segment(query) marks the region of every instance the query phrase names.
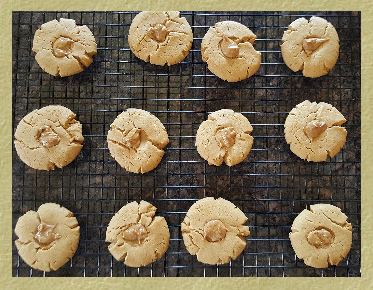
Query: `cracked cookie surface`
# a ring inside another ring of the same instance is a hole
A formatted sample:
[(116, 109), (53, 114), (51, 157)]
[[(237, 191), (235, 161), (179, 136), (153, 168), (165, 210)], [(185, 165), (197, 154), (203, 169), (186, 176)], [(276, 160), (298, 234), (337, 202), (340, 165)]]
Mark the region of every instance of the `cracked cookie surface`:
[(112, 124), (107, 136), (108, 147), (113, 158), (123, 167), (128, 171), (135, 173), (145, 173), (154, 169), (160, 162), (164, 154), (163, 148), (167, 145), (169, 141), (167, 133), (165, 128), (158, 118), (146, 111), (139, 109), (130, 108), (118, 115)]
[(191, 206), (186, 215), (184, 220), (181, 225), (182, 234), (185, 246), (191, 255), (197, 255), (197, 260), (201, 262), (213, 265), (218, 264), (226, 264), (232, 259), (236, 259), (244, 249), (246, 245), (246, 241), (244, 237), (250, 235), (249, 227), (242, 225), (248, 220), (243, 212), (232, 203), (222, 198), (215, 199), (212, 197), (207, 197), (198, 201)]
[(339, 38), (337, 32), (332, 24), (322, 18), (313, 16), (309, 21), (304, 18), (300, 18), (292, 22), (284, 33), (283, 35), (281, 49), (283, 59), (286, 65), (294, 72), (302, 70), (305, 77), (315, 78), (325, 75), (333, 68), (337, 61), (339, 54)]
[(83, 71), (83, 66), (87, 67), (92, 63), (93, 59), (92, 57), (97, 53), (97, 45), (93, 35), (87, 26), (77, 26), (75, 20), (61, 18), (59, 21), (53, 20), (43, 24), (41, 26), (35, 33), (33, 41), (33, 46), (32, 50), (36, 52), (35, 59), (43, 70), (52, 75), (56, 76), (58, 75), (62, 77), (73, 75)]
[(342, 114), (335, 108), (329, 104), (323, 102), (317, 103), (306, 100), (291, 110), (285, 122), (285, 128), (284, 132), (286, 141), (290, 146), (291, 151), (299, 157), (308, 161), (320, 162), (326, 160), (328, 155), (332, 158), (338, 153), (345, 143), (347, 135), (345, 128), (340, 126), (347, 121)]
[(246, 158), (250, 151), (253, 143), (254, 138), (250, 134), (253, 129), (249, 121), (241, 114), (229, 109), (222, 109), (212, 113), (208, 116), (208, 120), (202, 122), (197, 131), (195, 144), (201, 157), (208, 161), (209, 164), (219, 166), (224, 162), (229, 166), (235, 165), (241, 162)]
[(47, 272), (58, 269), (72, 258), (76, 251), (79, 243), (80, 228), (76, 219), (71, 211), (55, 203), (47, 203), (41, 205), (36, 212), (31, 210), (27, 212), (19, 218), (15, 227), (15, 233), (18, 238), (15, 242), (20, 257), (32, 268)]
[(65, 107), (57, 105), (50, 105), (34, 111), (28, 114), (19, 122), (14, 135), (15, 139), (14, 144), (18, 155), (22, 161), (32, 168), (40, 170), (54, 170), (56, 166), (61, 168), (72, 162), (80, 152), (83, 145), (82, 126), (80, 122), (75, 119), (76, 115), (69, 109)]
[(138, 203), (134, 201), (122, 207), (113, 217), (109, 223), (106, 234), (106, 241), (111, 243), (108, 248), (115, 259), (119, 261), (124, 259), (124, 263), (128, 266), (135, 267), (145, 266), (155, 261), (163, 256), (167, 249), (169, 244), (170, 235), (167, 223), (163, 217), (155, 216), (156, 207), (145, 201)]
[(181, 62), (188, 54), (193, 42), (193, 36), (191, 28), (185, 17), (180, 17), (180, 12), (176, 11), (143, 11), (136, 15), (131, 24), (128, 37), (128, 41), (132, 52), (139, 58), (146, 62), (157, 65), (172, 65)]
[(329, 266), (327, 264), (336, 265), (345, 258), (350, 250), (352, 242), (352, 228), (351, 224), (347, 222), (347, 217), (338, 207), (328, 204), (316, 204), (310, 206), (310, 210), (305, 209), (295, 218), (291, 228), (291, 232), (289, 235), (292, 246), (298, 258), (303, 259), (306, 265), (316, 268), (324, 268)]
[(223, 21), (215, 24), (215, 26), (209, 29), (203, 38), (201, 46), (202, 60), (207, 63), (209, 70), (218, 77), (229, 82), (236, 82), (250, 77), (257, 71), (261, 63), (261, 54), (257, 51), (253, 47), (256, 36), (250, 29), (240, 23), (233, 21)]

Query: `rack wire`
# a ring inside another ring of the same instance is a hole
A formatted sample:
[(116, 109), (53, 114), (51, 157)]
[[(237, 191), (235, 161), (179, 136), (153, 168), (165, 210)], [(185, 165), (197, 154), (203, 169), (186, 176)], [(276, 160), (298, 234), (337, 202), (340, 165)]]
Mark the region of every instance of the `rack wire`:
[[(81, 236), (77, 252), (71, 260), (55, 272), (43, 272), (30, 268), (19, 256), (13, 242), (12, 276), (95, 276), (99, 277), (122, 276), (214, 276), (225, 277), (320, 276), (361, 276), (361, 149), (360, 12), (181, 12), (192, 27), (194, 39), (190, 53), (180, 64), (162, 67), (143, 62), (130, 51), (127, 39), (130, 24), (137, 12), (13, 12), (13, 103), (13, 131), (20, 120), (29, 112), (47, 105), (58, 104), (71, 108), (83, 126), (84, 146), (77, 159), (64, 168), (48, 172), (31, 169), (20, 160), (13, 147), (12, 201), (13, 213), (13, 230), (19, 217), (29, 210), (36, 210), (42, 203), (55, 202), (71, 210), (77, 218), (81, 229)], [(206, 196), (221, 197), (230, 200), (246, 214), (251, 232), (245, 250), (237, 259), (225, 265), (213, 266), (201, 263), (184, 248), (180, 227), (187, 211), (194, 202)], [(168, 223), (171, 236), (169, 247), (164, 256), (156, 262), (141, 268), (128, 267), (112, 258), (105, 242), (106, 228), (112, 216), (124, 205), (134, 200), (146, 200), (157, 207), (157, 214), (164, 217)], [(350, 252), (340, 264), (323, 269), (315, 269), (307, 266), (295, 256), (288, 237), (293, 220), (302, 210), (316, 203), (328, 203), (339, 206), (353, 226), (353, 240)], [(305, 99), (330, 103), (346, 117), (347, 140), (341, 152), (325, 162), (309, 163), (300, 159), (291, 152), (283, 137), (283, 126), (287, 115), (294, 106)], [(166, 127), (170, 140), (162, 160), (156, 169), (144, 175), (129, 173), (119, 166), (107, 150), (106, 135), (111, 123), (119, 113), (130, 107), (140, 108), (155, 114)], [(42, 71), (36, 62), (32, 50), (33, 35), (42, 23), (63, 17), (75, 19), (78, 25), (87, 25), (96, 37), (98, 52), (92, 64), (81, 73), (67, 78), (54, 77)], [(283, 62), (280, 49), (282, 35), (292, 21), (300, 17), (309, 18), (315, 14), (334, 24), (340, 39), (340, 55), (337, 63), (330, 73), (317, 79), (304, 78), (300, 72), (294, 74)], [(227, 83), (213, 75), (201, 58), (201, 41), (208, 28), (222, 20), (234, 20), (246, 25), (258, 36), (254, 46), (262, 55), (262, 64), (255, 75), (239, 83)], [(196, 132), (200, 124), (212, 112), (223, 108), (230, 108), (245, 115), (253, 126), (254, 145), (251, 152), (243, 162), (235, 166), (209, 166), (198, 154), (194, 145)]]

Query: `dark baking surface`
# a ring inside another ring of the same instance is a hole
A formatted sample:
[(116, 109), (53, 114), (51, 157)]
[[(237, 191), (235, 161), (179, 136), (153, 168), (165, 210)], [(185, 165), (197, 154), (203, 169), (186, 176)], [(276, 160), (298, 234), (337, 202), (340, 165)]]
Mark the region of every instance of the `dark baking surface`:
[[(192, 27), (194, 40), (190, 53), (180, 64), (162, 67), (143, 62), (134, 56), (129, 48), (127, 38), (130, 25), (136, 12), (13, 12), (13, 129), (28, 112), (52, 104), (59, 104), (72, 109), (83, 126), (84, 146), (77, 159), (64, 168), (48, 172), (31, 169), (20, 160), (13, 147), (13, 224), (13, 230), (19, 217), (29, 210), (36, 210), (42, 203), (55, 202), (71, 210), (78, 220), (81, 230), (79, 247), (74, 257), (57, 271), (48, 273), (31, 269), (18, 255), (13, 241), (12, 276), (223, 276), (361, 276), (361, 86), (360, 73), (361, 55), (360, 12), (181, 12)], [(251, 232), (245, 250), (236, 260), (224, 265), (212, 266), (201, 263), (184, 248), (180, 227), (186, 212), (195, 201), (206, 196), (221, 197), (230, 200), (246, 214)], [(171, 239), (166, 255), (154, 263), (142, 268), (130, 268), (112, 258), (105, 242), (106, 228), (113, 214), (130, 201), (147, 200), (158, 208), (157, 214), (165, 217), (170, 229)], [(339, 206), (353, 226), (353, 243), (348, 256), (338, 265), (323, 269), (312, 269), (296, 258), (288, 237), (293, 220), (299, 212), (315, 203), (328, 203)], [(324, 101), (336, 107), (346, 118), (347, 140), (342, 150), (332, 159), (318, 163), (307, 163), (291, 153), (283, 135), (283, 125), (289, 111), (297, 104), (306, 99), (319, 102)], [(130, 107), (139, 108), (149, 111), (158, 117), (167, 129), (170, 141), (160, 164), (155, 170), (143, 175), (126, 172), (112, 158), (107, 148), (106, 135), (111, 123), (119, 113)], [(75, 19), (78, 25), (87, 25), (95, 36), (99, 49), (91, 66), (79, 74), (65, 78), (54, 77), (44, 72), (36, 62), (32, 50), (33, 35), (42, 23), (62, 17)], [(294, 73), (284, 64), (280, 50), (282, 34), (290, 23), (301, 16), (309, 19), (313, 14), (323, 17), (335, 26), (340, 38), (340, 55), (337, 63), (330, 73), (317, 79), (304, 78), (300, 72)], [(202, 39), (209, 27), (222, 20), (235, 20), (247, 26), (258, 36), (254, 46), (262, 55), (262, 64), (255, 75), (238, 83), (229, 83), (216, 78), (202, 61), (200, 49)], [(245, 115), (253, 126), (254, 145), (251, 152), (243, 162), (230, 168), (225, 165), (218, 167), (208, 165), (199, 155), (194, 145), (196, 132), (200, 123), (206, 119), (208, 114), (223, 108), (230, 108)]]

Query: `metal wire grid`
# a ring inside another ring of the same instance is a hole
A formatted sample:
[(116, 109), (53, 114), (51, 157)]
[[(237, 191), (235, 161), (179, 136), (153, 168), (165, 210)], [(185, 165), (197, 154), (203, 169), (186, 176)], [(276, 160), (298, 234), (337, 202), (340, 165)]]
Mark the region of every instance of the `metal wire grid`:
[[(159, 67), (141, 61), (131, 53), (127, 40), (129, 27), (136, 12), (13, 12), (13, 129), (28, 112), (52, 104), (61, 104), (73, 110), (83, 126), (84, 146), (76, 160), (64, 168), (49, 172), (33, 170), (21, 162), (13, 148), (13, 229), (18, 218), (28, 210), (35, 210), (44, 202), (56, 202), (73, 211), (78, 220), (81, 230), (79, 247), (74, 257), (57, 271), (48, 273), (35, 270), (26, 265), (18, 255), (13, 243), (13, 276), (259, 276), (361, 276), (361, 246), (360, 209), (361, 205), (360, 120), (360, 12), (181, 12), (193, 29), (194, 41), (189, 55), (179, 64), (169, 67)], [(230, 200), (246, 214), (251, 232), (244, 252), (235, 260), (226, 265), (212, 266), (200, 263), (186, 251), (182, 239), (180, 227), (186, 212), (195, 201), (206, 196), (220, 197)], [(112, 258), (105, 242), (106, 227), (114, 213), (129, 201), (148, 200), (158, 208), (157, 214), (165, 217), (170, 229), (171, 238), (168, 250), (160, 260), (141, 268), (130, 268)], [(353, 225), (353, 242), (350, 253), (339, 265), (323, 269), (312, 269), (296, 258), (288, 237), (293, 220), (299, 212), (315, 203), (331, 203), (341, 208)], [(329, 102), (344, 114), (347, 120), (345, 127), (348, 132), (346, 144), (336, 157), (320, 163), (307, 163), (292, 154), (283, 136), (283, 125), (288, 112), (297, 104), (304, 100)], [(110, 125), (117, 115), (128, 107), (142, 108), (156, 115), (166, 127), (170, 141), (163, 159), (156, 169), (144, 175), (128, 173), (111, 158), (106, 143), (106, 135)], [(98, 52), (91, 66), (81, 73), (67, 78), (52, 77), (40, 69), (31, 51), (33, 36), (41, 24), (61, 17), (75, 19), (78, 25), (87, 25), (96, 37)], [(338, 63), (328, 75), (315, 79), (304, 78), (300, 73), (292, 73), (283, 62), (280, 51), (282, 34), (293, 20), (303, 16), (308, 19), (313, 15), (318, 15), (333, 23), (339, 34), (341, 47)], [(262, 64), (255, 76), (237, 83), (227, 83), (214, 76), (202, 61), (200, 52), (201, 40), (209, 27), (222, 20), (235, 20), (247, 26), (258, 36), (255, 47), (262, 55)], [(198, 154), (194, 145), (196, 130), (209, 113), (222, 108), (230, 108), (245, 115), (253, 125), (254, 146), (245, 161), (235, 166), (209, 166)]]

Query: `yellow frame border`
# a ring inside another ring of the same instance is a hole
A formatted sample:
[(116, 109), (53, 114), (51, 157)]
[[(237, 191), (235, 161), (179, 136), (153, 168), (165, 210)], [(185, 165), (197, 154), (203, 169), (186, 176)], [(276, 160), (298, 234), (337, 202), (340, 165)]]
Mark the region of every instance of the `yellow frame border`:
[[(371, 180), (373, 139), (369, 127), (372, 122), (373, 97), (371, 96), (372, 84), (370, 73), (372, 73), (373, 31), (373, 7), (369, 1), (364, 0), (354, 5), (353, 1), (330, 1), (325, 5), (322, 0), (308, 1), (267, 1), (253, 0), (248, 2), (235, 0), (225, 1), (204, 0), (206, 1), (191, 0), (187, 1), (175, 0), (170, 4), (165, 1), (142, 1), (117, 0), (98, 3), (90, 3), (80, 0), (66, 0), (59, 4), (51, 1), (46, 3), (35, 0), (26, 1), (17, 0), (9, 2), (1, 1), (1, 15), (0, 60), (3, 68), (0, 72), (0, 96), (2, 105), (0, 109), (0, 144), (0, 179), (1, 185), (0, 196), (0, 284), (2, 289), (66, 289), (67, 287), (85, 289), (105, 289), (115, 287), (135, 289), (163, 288), (170, 287), (177, 289), (201, 289), (205, 288), (220, 289), (231, 287), (238, 289), (256, 288), (265, 289), (297, 287), (295, 289), (347, 289), (373, 289), (372, 269), (373, 249), (372, 213), (370, 203), (373, 199), (369, 192), (373, 184)], [(362, 198), (361, 202), (362, 214), (361, 222), (362, 226), (362, 270), (361, 277), (355, 278), (257, 278), (253, 277), (243, 278), (125, 278), (58, 278), (18, 278), (12, 277), (11, 269), (12, 241), (12, 199), (12, 68), (12, 11), (52, 11), (56, 10), (107, 11), (147, 10), (222, 11), (234, 10), (239, 11), (251, 10), (260, 11), (298, 11), (300, 6), (302, 11), (326, 11), (330, 10), (361, 11), (362, 45), (362, 104), (362, 129), (361, 133), (362, 141)]]

